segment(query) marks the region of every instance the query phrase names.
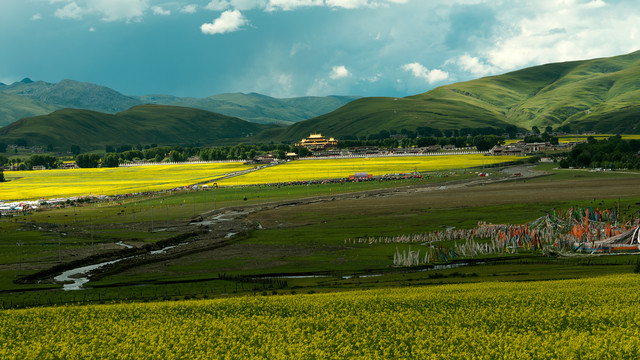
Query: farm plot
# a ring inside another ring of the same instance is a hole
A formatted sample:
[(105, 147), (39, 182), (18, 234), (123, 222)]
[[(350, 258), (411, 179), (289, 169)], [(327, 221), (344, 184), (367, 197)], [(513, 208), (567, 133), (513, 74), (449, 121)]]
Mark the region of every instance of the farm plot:
[(239, 162), (223, 163), (171, 165), (86, 169), (6, 172), (5, 176), (10, 182), (0, 184), (0, 200), (26, 200), (42, 198), (64, 197), (88, 195), (114, 195), (150, 191), (159, 191), (192, 184), (220, 177), (230, 173), (252, 168)]
[(575, 280), (516, 283), (492, 282), (424, 287), (409, 287), (326, 294), (235, 298), (231, 299), (57, 307), (0, 311), (3, 326), (0, 330), (0, 357), (4, 359), (49, 358), (84, 359), (261, 358), (420, 358), (424, 359), (463, 358), (491, 359), (502, 358), (522, 359), (565, 358), (638, 358), (640, 351), (639, 314), (637, 310), (640, 294), (638, 275), (628, 274)]
[(523, 159), (523, 157), (509, 156), (492, 157), (477, 154), (471, 155), (420, 156), (402, 157), (384, 157), (306, 160), (295, 161), (218, 182), (223, 185), (246, 185), (270, 183), (277, 183), (326, 179), (345, 178), (356, 173), (365, 173), (373, 175), (379, 175), (401, 173), (425, 172), (446, 170), (463, 169), (474, 167), (491, 166), (502, 163)]

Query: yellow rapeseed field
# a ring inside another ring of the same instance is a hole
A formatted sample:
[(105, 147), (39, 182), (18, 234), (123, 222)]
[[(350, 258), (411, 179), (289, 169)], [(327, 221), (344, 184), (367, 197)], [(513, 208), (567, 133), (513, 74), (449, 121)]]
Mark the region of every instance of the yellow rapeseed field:
[[(598, 140), (608, 139), (610, 137), (615, 135), (607, 134), (596, 134), (594, 135), (567, 135), (559, 136), (558, 139), (560, 143), (566, 143), (580, 141), (586, 141), (589, 136), (593, 137)], [(640, 135), (630, 134), (621, 135), (622, 139), (629, 140), (640, 140)], [(512, 144), (523, 140), (521, 139), (507, 139), (504, 144)]]
[[(586, 141), (588, 137), (593, 137), (598, 140), (608, 139), (610, 137), (615, 135), (607, 134), (597, 134), (593, 135), (576, 135), (572, 136), (568, 135), (559, 137), (559, 142), (564, 143), (580, 141)], [(621, 138), (627, 140), (640, 140), (640, 135), (627, 134), (625, 135), (621, 135)]]
[(576, 280), (528, 282), (524, 283), (484, 283), (373, 290), (326, 294), (236, 298), (232, 299), (38, 308), (0, 311), (0, 358), (5, 359), (299, 359), (408, 359), (640, 359), (640, 275), (629, 274)]
[(522, 159), (522, 157), (508, 156), (495, 157), (478, 154), (468, 155), (422, 156), (390, 157), (353, 158), (341, 159), (303, 160), (294, 161), (218, 182), (219, 185), (242, 185), (311, 180), (316, 179), (344, 178), (357, 172), (364, 172), (374, 175), (380, 175), (398, 173), (412, 173), (416, 170), (421, 172), (458, 169), (495, 164)]
[(180, 186), (184, 186), (219, 177), (229, 173), (250, 168), (251, 166), (244, 165), (240, 162), (223, 163), (171, 165), (163, 165), (109, 168), (84, 169), (5, 172), (5, 177), (12, 181), (0, 184), (0, 200), (21, 200), (88, 195), (109, 195), (169, 189)]

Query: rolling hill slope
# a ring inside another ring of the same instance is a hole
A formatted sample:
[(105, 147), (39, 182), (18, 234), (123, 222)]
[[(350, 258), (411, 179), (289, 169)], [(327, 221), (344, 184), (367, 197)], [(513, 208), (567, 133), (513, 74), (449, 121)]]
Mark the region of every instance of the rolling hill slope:
[(208, 145), (224, 139), (241, 138), (257, 133), (269, 127), (239, 119), (197, 109), (156, 105), (140, 105), (114, 115), (87, 110), (67, 109), (57, 110), (51, 114), (22, 119), (0, 130), (0, 142), (13, 143), (18, 139), (25, 139), (28, 145), (53, 145), (55, 149), (63, 149), (68, 150), (70, 145), (80, 145), (83, 151), (94, 149), (104, 149), (105, 145), (129, 144), (188, 145)]
[(244, 94), (239, 92), (215, 95), (205, 98), (183, 98), (167, 95), (150, 95), (137, 97), (144, 103), (171, 105), (196, 108), (219, 113), (253, 122), (266, 124), (273, 123), (288, 125), (330, 112), (358, 98), (354, 96), (301, 97), (279, 99), (255, 93)]
[[(610, 58), (550, 64), (525, 69), (501, 75), (443, 86), (422, 94), (403, 98), (363, 98), (352, 102), (330, 113), (292, 125), (275, 137), (279, 140), (297, 140), (313, 132), (321, 132), (338, 138), (348, 135), (362, 136), (377, 133), (381, 130), (412, 130), (426, 126), (441, 129), (481, 128), (486, 127), (503, 128), (509, 124), (524, 128), (569, 125), (572, 130), (591, 130), (602, 132), (640, 133), (640, 51), (629, 54)], [(275, 136), (271, 131), (268, 136)]]
[(57, 83), (49, 83), (26, 78), (10, 85), (0, 85), (0, 127), (5, 126), (24, 117), (48, 114), (55, 110), (64, 108), (83, 109), (107, 113), (121, 112), (137, 105), (148, 104), (170, 105), (195, 108), (219, 113), (257, 123), (267, 123), (290, 124), (318, 116), (334, 110), (359, 97), (349, 96), (306, 97), (279, 99), (255, 93), (246, 94), (238, 93), (216, 95), (204, 98), (184, 98), (168, 95), (126, 96), (110, 88), (90, 83), (67, 80), (63, 80)]

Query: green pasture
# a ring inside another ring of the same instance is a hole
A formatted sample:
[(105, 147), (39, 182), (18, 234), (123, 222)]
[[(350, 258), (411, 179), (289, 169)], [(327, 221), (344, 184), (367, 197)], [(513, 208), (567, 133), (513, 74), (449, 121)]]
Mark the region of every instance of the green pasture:
[[(151, 265), (150, 271), (132, 269), (104, 276), (90, 282), (92, 288), (78, 292), (29, 292), (28, 288), (47, 288), (60, 286), (47, 284), (18, 285), (11, 282), (19, 276), (31, 273), (36, 269), (74, 259), (81, 254), (95, 254), (107, 248), (113, 249), (116, 242), (139, 244), (167, 239), (177, 234), (171, 228), (200, 214), (229, 207), (386, 188), (466, 180), (478, 175), (441, 173), (424, 179), (338, 184), (322, 184), (270, 187), (263, 186), (222, 188), (127, 199), (114, 203), (99, 203), (40, 212), (16, 218), (5, 218), (0, 221), (0, 247), (3, 251), (0, 263), (13, 266), (0, 270), (0, 306), (27, 306), (65, 303), (214, 297), (249, 294), (334, 291), (356, 287), (402, 286), (409, 283), (429, 285), (439, 283), (505, 280), (535, 280), (592, 276), (604, 273), (632, 272), (638, 259), (634, 256), (604, 256), (587, 260), (542, 258), (524, 254), (502, 260), (488, 259), (486, 264), (452, 269), (408, 273), (392, 266), (394, 250), (408, 250), (409, 244), (344, 244), (347, 238), (390, 236), (442, 230), (447, 227), (468, 228), (476, 226), (479, 221), (516, 224), (529, 222), (553, 210), (575, 206), (609, 208), (620, 208), (626, 216), (637, 215), (640, 196), (600, 197), (596, 195), (590, 200), (562, 201), (542, 196), (533, 203), (435, 208), (427, 204), (408, 204), (391, 212), (384, 210), (349, 214), (318, 208), (290, 213), (286, 221), (300, 226), (259, 230), (224, 247), (183, 259), (170, 259)], [(553, 164), (543, 164), (537, 167), (555, 174), (541, 178), (515, 181), (540, 182), (554, 186), (555, 181), (581, 176), (587, 179), (616, 179), (637, 176), (633, 174), (553, 170)], [(329, 277), (272, 280), (258, 280), (267, 275), (316, 273)], [(411, 244), (411, 250), (427, 249), (419, 244)], [(50, 226), (49, 231), (37, 230), (42, 225)], [(21, 260), (24, 268), (20, 271), (15, 267)], [(24, 244), (21, 248), (16, 245), (20, 240)]]

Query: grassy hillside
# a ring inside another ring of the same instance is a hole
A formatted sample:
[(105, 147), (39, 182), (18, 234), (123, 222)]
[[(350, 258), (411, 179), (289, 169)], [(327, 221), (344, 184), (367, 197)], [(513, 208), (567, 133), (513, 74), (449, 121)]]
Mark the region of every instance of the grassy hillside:
[(222, 139), (245, 137), (265, 129), (265, 125), (255, 124), (239, 119), (201, 110), (171, 106), (149, 105), (142, 105), (114, 115), (87, 110), (64, 109), (53, 112), (52, 114), (22, 119), (0, 130), (0, 140), (11, 144), (17, 139), (26, 139), (29, 145), (52, 145), (57, 149), (68, 149), (70, 145), (79, 145), (83, 150), (102, 149), (109, 144), (149, 144), (168, 145), (177, 144), (181, 145), (212, 144)]
[(18, 95), (2, 92), (2, 87), (0, 87), (0, 128), (7, 125), (22, 118), (37, 115), (51, 113), (60, 107), (54, 105), (50, 105), (36, 101), (27, 97), (23, 97)]
[(136, 105), (149, 104), (168, 105), (195, 108), (215, 112), (253, 122), (267, 124), (291, 124), (327, 113), (359, 97), (342, 96), (308, 97), (278, 99), (256, 93), (246, 94), (239, 93), (215, 95), (205, 98), (184, 98), (168, 95), (127, 96), (107, 87), (73, 80), (63, 80), (58, 83), (49, 83), (26, 78), (10, 85), (0, 84), (0, 128), (22, 118), (48, 114), (55, 110), (64, 108), (83, 109), (112, 114), (126, 110)]
[(255, 93), (245, 94), (241, 93), (218, 94), (205, 98), (183, 98), (167, 95), (150, 95), (138, 97), (142, 102), (147, 103), (181, 106), (196, 108), (220, 113), (229, 116), (237, 117), (251, 122), (264, 123), (291, 124), (330, 112), (357, 98), (344, 96), (309, 97), (278, 99)]
[(6, 87), (0, 88), (0, 91), (31, 99), (37, 102), (56, 106), (56, 108), (65, 108), (84, 109), (112, 113), (123, 111), (133, 106), (143, 104), (139, 100), (122, 94), (110, 88), (90, 83), (74, 81), (75, 80), (63, 80), (57, 83), (48, 83), (41, 81), (34, 82), (27, 78)]
[(364, 98), (350, 103), (331, 113), (293, 125), (277, 137), (282, 140), (294, 140), (318, 131), (337, 137), (348, 135), (362, 136), (376, 133), (381, 130), (402, 129), (414, 130), (419, 127), (428, 126), (441, 129), (478, 128), (490, 126), (502, 129), (509, 124), (524, 128), (569, 125), (572, 129), (632, 133), (640, 131), (638, 124), (640, 108), (640, 51), (631, 54), (609, 58), (542, 65), (501, 75), (443, 86), (422, 94), (403, 98)]

